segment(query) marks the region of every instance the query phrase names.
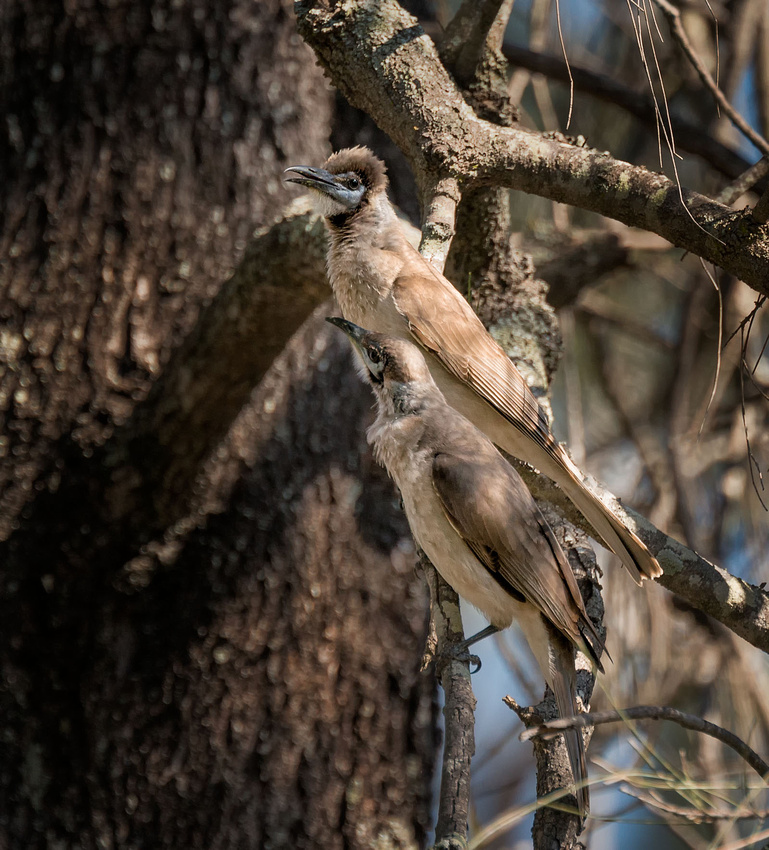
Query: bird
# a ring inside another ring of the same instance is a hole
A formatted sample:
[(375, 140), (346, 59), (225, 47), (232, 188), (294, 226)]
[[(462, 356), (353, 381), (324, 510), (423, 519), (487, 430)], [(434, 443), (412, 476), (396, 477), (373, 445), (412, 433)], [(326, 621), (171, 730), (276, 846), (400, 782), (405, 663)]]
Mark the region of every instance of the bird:
[(450, 405), (469, 419), (503, 451), (531, 465), (556, 482), (591, 525), (600, 540), (617, 555), (636, 583), (663, 574), (658, 562), (639, 537), (586, 487), (581, 473), (562, 445), (554, 439), (546, 414), (517, 368), (489, 333), (461, 293), (408, 242), (387, 195), (388, 180), (384, 163), (366, 147), (359, 146), (336, 151), (321, 168), (294, 165), (285, 170), (285, 180), (314, 190), (330, 236), (326, 267), (333, 292), (344, 317), (358, 325), (418, 344), (425, 355), (431, 374)]
[[(450, 406), (436, 384), (421, 351), (409, 341), (368, 331), (338, 316), (326, 319), (346, 333), (358, 351), (361, 371), (371, 384), (376, 398), (377, 414), (367, 433), (376, 460), (386, 468), (397, 485), (414, 539), (449, 585), (483, 614), (495, 631), (507, 628), (515, 621), (519, 624), (563, 716), (577, 715), (575, 648), (582, 650), (602, 672), (603, 641), (588, 616), (572, 569), (559, 543), (521, 477), (486, 436), (466, 418)], [(589, 810), (585, 749), (581, 730), (566, 730), (565, 740), (581, 816)]]

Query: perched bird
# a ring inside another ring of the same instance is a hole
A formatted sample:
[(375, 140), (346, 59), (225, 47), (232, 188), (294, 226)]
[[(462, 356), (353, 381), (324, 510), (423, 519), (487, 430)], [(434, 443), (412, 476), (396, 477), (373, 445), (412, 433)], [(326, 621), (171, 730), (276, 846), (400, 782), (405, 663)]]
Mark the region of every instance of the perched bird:
[(554, 480), (574, 503), (609, 549), (615, 552), (636, 582), (661, 575), (662, 569), (642, 541), (584, 485), (581, 474), (561, 445), (554, 440), (545, 414), (519, 371), (485, 328), (458, 290), (408, 243), (386, 194), (387, 180), (384, 164), (365, 147), (356, 147), (335, 152), (322, 168), (299, 166), (286, 169), (286, 179), (317, 191), (331, 238), (326, 266), (334, 293), (345, 318), (374, 331), (415, 342), (424, 350), (431, 375), (450, 405), (463, 414), (506, 452), (527, 462)]
[[(496, 629), (508, 628), (514, 620), (520, 625), (546, 680), (553, 691), (561, 717), (577, 714), (574, 646), (585, 652), (601, 670), (603, 643), (587, 613), (568, 560), (520, 476), (482, 432), (449, 405), (432, 378), (422, 352), (410, 342), (367, 331), (341, 318), (327, 320), (344, 331), (358, 350), (377, 400), (377, 418), (367, 433), (377, 460), (386, 467), (399, 489), (414, 538), (446, 581), (465, 599), (479, 609)], [(585, 754), (581, 730), (565, 731), (568, 756), (577, 788), (578, 808), (583, 815), (589, 808)]]

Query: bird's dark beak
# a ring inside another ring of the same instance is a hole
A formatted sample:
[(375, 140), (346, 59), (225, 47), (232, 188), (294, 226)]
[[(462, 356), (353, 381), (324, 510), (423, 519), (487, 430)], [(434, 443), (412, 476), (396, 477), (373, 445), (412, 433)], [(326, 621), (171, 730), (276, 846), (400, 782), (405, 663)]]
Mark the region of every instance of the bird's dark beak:
[(376, 339), (377, 335), (359, 326), (340, 317), (327, 317), (326, 321), (341, 329), (349, 338), (359, 353), (364, 364), (368, 371), (369, 378), (374, 385), (382, 385), (384, 378), (384, 366), (379, 344)]
[(323, 169), (307, 166), (295, 166), (287, 168), (284, 172), (284, 181), (299, 184), (330, 194), (336, 189), (338, 185), (333, 174)]
[(326, 321), (342, 330), (359, 348), (365, 345), (365, 338), (369, 332), (353, 323), (340, 317), (326, 317)]

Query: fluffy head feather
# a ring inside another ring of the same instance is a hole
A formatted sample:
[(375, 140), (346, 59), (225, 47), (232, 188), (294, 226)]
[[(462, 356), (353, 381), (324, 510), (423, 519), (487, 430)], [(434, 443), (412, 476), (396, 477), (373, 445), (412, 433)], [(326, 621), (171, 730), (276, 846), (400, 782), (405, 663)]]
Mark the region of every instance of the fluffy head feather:
[(340, 150), (331, 155), (323, 166), (325, 170), (334, 175), (353, 173), (357, 175), (367, 188), (367, 195), (385, 191), (388, 185), (388, 179), (384, 162), (374, 155), (371, 150), (363, 146), (357, 146)]

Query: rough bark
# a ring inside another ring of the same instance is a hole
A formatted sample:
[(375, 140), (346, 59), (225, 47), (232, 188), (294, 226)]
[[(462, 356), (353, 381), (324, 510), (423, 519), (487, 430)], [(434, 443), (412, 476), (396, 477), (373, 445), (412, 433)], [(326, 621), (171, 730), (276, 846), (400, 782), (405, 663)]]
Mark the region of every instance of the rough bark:
[(321, 76), (311, 68), (284, 3), (178, 6), (161, 0), (111, 8), (17, 1), (3, 6), (1, 26), (2, 76), (0, 156), (0, 286), (3, 327), (0, 397), (4, 407), (0, 506), (6, 527), (30, 493), (38, 473), (52, 455), (52, 442), (69, 433), (81, 448), (102, 441), (113, 424), (123, 422), (184, 333), (190, 330), (200, 304), (213, 295), (239, 261), (254, 224), (270, 220), (277, 199), (282, 204), (281, 165), (323, 147), (330, 104)]
[[(393, 489), (366, 453), (363, 434), (371, 400), (349, 368), (348, 351), (316, 323), (295, 341), (235, 424), (231, 422), (270, 360), (322, 295), (323, 278), (292, 280), (303, 300), (281, 299), (270, 264), (247, 256), (244, 268), (221, 288), (242, 259), (253, 227), (269, 223), (285, 201), (279, 173), (289, 163), (323, 158), (331, 97), (283, 2), (177, 5), (161, 1), (109, 7), (17, 1), (0, 12), (0, 258), (2, 444), (3, 580), (0, 591), (3, 755), (0, 761), (0, 846), (13, 848), (345, 846), (416, 846), (425, 831), (434, 747), (433, 681), (417, 674), (426, 603)], [(211, 298), (213, 302), (185, 347), (173, 354)], [(255, 271), (267, 277), (250, 287)]]

